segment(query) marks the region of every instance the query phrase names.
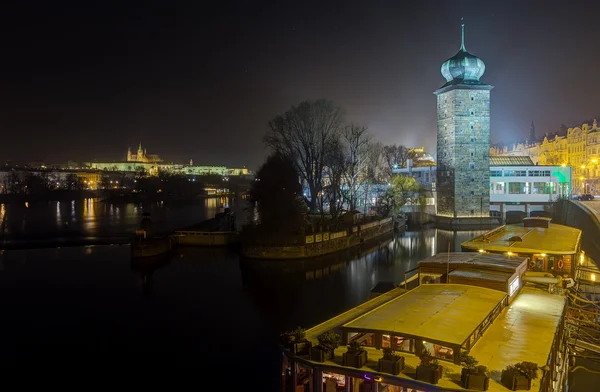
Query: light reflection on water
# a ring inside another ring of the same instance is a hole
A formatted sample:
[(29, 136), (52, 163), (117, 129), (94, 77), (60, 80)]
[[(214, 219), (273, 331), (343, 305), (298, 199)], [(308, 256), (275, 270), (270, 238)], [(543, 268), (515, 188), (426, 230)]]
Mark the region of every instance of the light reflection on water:
[(416, 273), (418, 262), (437, 253), (451, 251), (461, 251), (460, 244), (477, 235), (483, 234), (486, 230), (457, 232), (438, 229), (425, 229), (420, 231), (410, 231), (401, 236), (397, 236), (375, 244), (359, 255), (352, 251), (310, 260), (287, 261), (282, 263), (259, 263), (264, 267), (256, 268), (256, 263), (249, 260), (241, 260), (243, 282), (256, 304), (268, 317), (275, 308), (275, 315), (288, 314), (289, 318), (274, 317), (269, 321), (280, 328), (287, 328), (299, 325), (308, 326), (316, 324), (360, 304), (369, 298), (371, 288), (381, 281), (392, 281), (399, 284)]
[[(27, 361), (60, 344), (61, 350), (76, 349), (78, 360), (97, 359), (100, 351), (112, 360), (121, 356), (139, 361), (145, 356), (154, 360), (157, 352), (175, 359), (184, 358), (186, 367), (204, 361), (203, 356), (193, 355), (200, 352), (210, 356), (214, 363), (224, 363), (242, 351), (256, 353), (258, 359), (245, 364), (243, 382), (261, 377), (263, 384), (271, 380), (277, 385), (280, 355), (275, 344), (270, 345), (282, 331), (297, 326), (310, 327), (363, 302), (369, 298), (371, 288), (379, 281), (401, 282), (407, 272), (416, 266), (417, 262), (433, 253), (447, 251), (449, 242), (453, 251), (461, 241), (481, 232), (455, 232), (428, 229), (381, 241), (360, 255), (352, 251), (318, 259), (279, 263), (280, 268), (256, 268), (257, 263), (245, 263), (233, 250), (213, 248), (179, 248), (168, 263), (132, 265), (129, 246), (101, 246), (0, 252), (0, 309), (0, 322), (6, 336), (11, 336), (10, 345), (2, 348), (5, 355)], [(81, 221), (107, 225), (110, 207), (100, 202), (87, 202), (75, 207)], [(179, 210), (163, 205), (163, 213), (167, 218)], [(217, 209), (216, 201), (206, 205), (206, 214)], [(123, 220), (134, 211), (122, 205)], [(242, 329), (244, 339), (230, 339)]]
[[(26, 240), (32, 238), (88, 238), (129, 236), (138, 226), (143, 213), (150, 213), (158, 232), (168, 232), (194, 224), (213, 217), (227, 205), (234, 203), (226, 198), (212, 198), (183, 203), (166, 203), (162, 202), (144, 203), (126, 203), (120, 204), (104, 203), (100, 199), (91, 198), (82, 200), (60, 201), (22, 204), (0, 204), (0, 240)], [(237, 214), (243, 213), (242, 205), (238, 210), (233, 206)]]

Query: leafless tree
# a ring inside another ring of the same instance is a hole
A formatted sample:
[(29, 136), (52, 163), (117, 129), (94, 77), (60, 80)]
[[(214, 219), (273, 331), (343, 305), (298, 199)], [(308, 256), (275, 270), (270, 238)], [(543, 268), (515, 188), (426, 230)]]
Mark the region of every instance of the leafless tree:
[(343, 146), (345, 158), (345, 169), (343, 175), (342, 182), (344, 199), (350, 211), (356, 209), (360, 195), (361, 185), (368, 179), (368, 170), (370, 154), (371, 136), (368, 132), (367, 127), (350, 124), (343, 129), (341, 133), (341, 142)]
[[(328, 149), (328, 153), (326, 159), (324, 184), (323, 197), (319, 200), (328, 204), (329, 213), (333, 219), (337, 218), (340, 214), (345, 200), (343, 193), (344, 187), (344, 178), (347, 168), (347, 158), (345, 152), (343, 143), (341, 138), (335, 138)], [(325, 209), (321, 203), (321, 210)]]
[(307, 186), (310, 192), (309, 207), (311, 212), (317, 212), (319, 194), (323, 189), (323, 175), (329, 148), (334, 145), (333, 141), (337, 138), (343, 123), (344, 111), (329, 100), (303, 101), (298, 106), (294, 106), (282, 115), (278, 115), (269, 122), (269, 130), (264, 138), (264, 142), (275, 151), (292, 159), (302, 180)]
[(410, 158), (409, 150), (405, 146), (393, 144), (394, 145), (387, 145), (383, 147), (383, 153), (384, 159), (386, 163), (385, 170), (385, 175), (389, 181), (392, 177), (393, 169), (405, 167), (408, 159)]

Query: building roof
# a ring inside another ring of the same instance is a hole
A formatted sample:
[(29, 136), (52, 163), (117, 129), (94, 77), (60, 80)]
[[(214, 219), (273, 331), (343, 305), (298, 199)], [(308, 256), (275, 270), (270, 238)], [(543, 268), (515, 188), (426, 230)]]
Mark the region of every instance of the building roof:
[(484, 61), (466, 51), (464, 40), (464, 24), (462, 24), (462, 34), (461, 45), (458, 53), (444, 62), (441, 67), (441, 72), (447, 83), (442, 88), (452, 85), (463, 85), (478, 86), (486, 85), (479, 80), (485, 71), (485, 66)]
[(513, 274), (509, 272), (495, 271), (491, 271), (484, 269), (480, 269), (469, 268), (465, 269), (459, 269), (449, 272), (450, 279), (450, 283), (452, 281), (452, 277), (461, 278), (502, 282), (507, 282)]
[(513, 274), (523, 263), (527, 261), (527, 257), (514, 257), (498, 254), (482, 254), (474, 252), (453, 252), (449, 253), (439, 253), (436, 255), (425, 259), (419, 262), (419, 268), (435, 267), (446, 266), (452, 271), (456, 269), (475, 268), (509, 273)]
[[(525, 286), (509, 307), (505, 309), (486, 331), (469, 353), (478, 360), (480, 365), (487, 366), (489, 370), (499, 372), (507, 366), (522, 361), (531, 361), (541, 366), (547, 363), (551, 350), (553, 340), (565, 306), (565, 300), (563, 296), (550, 294), (545, 291)], [(490, 380), (490, 391), (500, 387), (495, 380)], [(540, 380), (536, 379), (532, 385), (531, 390), (539, 390), (538, 384)]]
[(461, 244), (463, 248), (471, 250), (481, 250), (495, 252), (511, 252), (519, 254), (532, 254), (543, 253), (568, 255), (576, 253), (580, 244), (581, 230), (572, 227), (551, 223), (549, 227), (524, 227), (524, 224), (517, 224), (505, 225), (474, 238)]
[(412, 335), (439, 342), (462, 345), (473, 332), (505, 297), (506, 293), (486, 288), (455, 284), (433, 284), (422, 285), (384, 304), (345, 324), (343, 327), (392, 333), (399, 335)]
[(534, 164), (530, 157), (526, 156), (490, 156), (490, 166), (530, 166), (534, 165)]

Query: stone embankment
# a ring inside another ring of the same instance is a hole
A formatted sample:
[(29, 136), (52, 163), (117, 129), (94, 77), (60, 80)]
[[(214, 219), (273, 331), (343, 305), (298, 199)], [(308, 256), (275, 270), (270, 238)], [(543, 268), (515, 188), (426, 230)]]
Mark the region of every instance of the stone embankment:
[(317, 233), (305, 236), (302, 243), (298, 243), (288, 246), (265, 246), (248, 244), (244, 244), (242, 251), (242, 255), (248, 258), (281, 260), (290, 259), (311, 258), (341, 251), (352, 248), (390, 233), (393, 231), (393, 222), (392, 218), (387, 218), (359, 225), (355, 225), (348, 229), (334, 232), (325, 232)]

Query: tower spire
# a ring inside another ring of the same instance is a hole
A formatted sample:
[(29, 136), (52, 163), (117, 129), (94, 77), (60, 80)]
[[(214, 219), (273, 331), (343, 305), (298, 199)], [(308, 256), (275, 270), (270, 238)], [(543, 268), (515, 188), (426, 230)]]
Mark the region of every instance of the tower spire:
[(466, 51), (465, 44), (465, 29), (464, 18), (461, 17), (461, 45), (460, 50), (462, 51)]

